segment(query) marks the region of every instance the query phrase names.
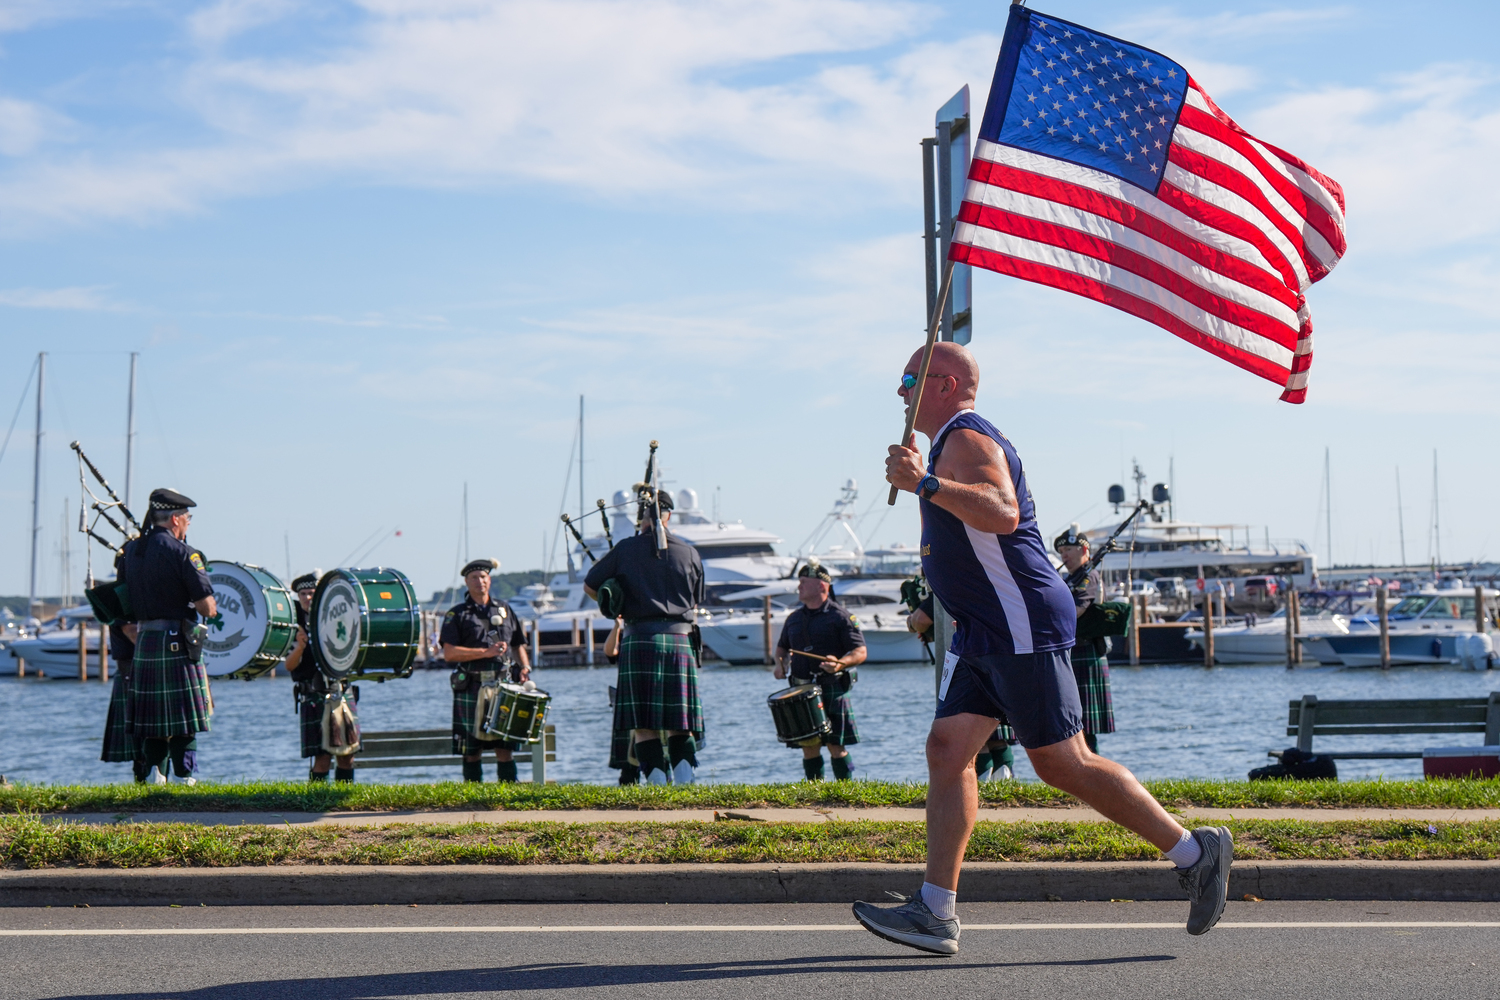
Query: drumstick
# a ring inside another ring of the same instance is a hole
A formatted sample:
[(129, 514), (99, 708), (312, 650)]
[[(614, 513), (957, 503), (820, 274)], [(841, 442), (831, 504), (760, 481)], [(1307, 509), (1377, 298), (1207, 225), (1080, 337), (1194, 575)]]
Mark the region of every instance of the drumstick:
[(824, 655), (811, 653), (793, 649), (788, 649), (788, 652), (795, 655), (799, 655), (824, 662), (836, 661), (838, 658), (832, 658)]

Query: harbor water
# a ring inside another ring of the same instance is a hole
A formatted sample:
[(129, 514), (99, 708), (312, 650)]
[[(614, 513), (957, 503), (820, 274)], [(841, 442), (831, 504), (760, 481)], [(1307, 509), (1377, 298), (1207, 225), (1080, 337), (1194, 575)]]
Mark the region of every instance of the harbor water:
[[(1101, 738), (1101, 751), (1145, 778), (1183, 777), (1244, 779), (1247, 770), (1270, 762), (1265, 753), (1294, 743), (1285, 733), (1288, 701), (1309, 693), (1325, 698), (1483, 697), (1500, 686), (1500, 672), (1475, 672), (1452, 668), (1361, 669), (1252, 666), (1205, 668), (1186, 666), (1111, 667), (1117, 732)], [(105, 783), (131, 781), (130, 766), (98, 761), (109, 688), (99, 682), (8, 677), (0, 682), (0, 772), (11, 780), (38, 783)], [(199, 736), (199, 780), (306, 779), (307, 763), (299, 758), (291, 682), (282, 671), (279, 678), (215, 683), (213, 731)], [(708, 738), (700, 754), (700, 782), (787, 782), (801, 779), (800, 755), (777, 744), (765, 697), (782, 686), (764, 667), (709, 667), (700, 674)], [(852, 749), (860, 777), (925, 782), (924, 743), (935, 701), (933, 668), (925, 663), (863, 666), (853, 695), (863, 741)], [(612, 783), (617, 775), (606, 766), (611, 714), (606, 690), (616, 680), (613, 668), (539, 670), (534, 679), (554, 697), (549, 718), (557, 728), (557, 758), (547, 776), (560, 782)], [(360, 719), (365, 731), (449, 727), (452, 715), (448, 671), (423, 671), (406, 680), (361, 684)], [(1319, 743), (1329, 749), (1372, 750), (1479, 744), (1481, 733), (1442, 736), (1346, 737)], [(1339, 761), (1341, 777), (1420, 777), (1420, 760)], [(410, 783), (458, 779), (458, 767), (362, 770), (359, 781)], [(1035, 777), (1018, 747), (1018, 777)], [(494, 780), (493, 757), (486, 762), (486, 780)]]

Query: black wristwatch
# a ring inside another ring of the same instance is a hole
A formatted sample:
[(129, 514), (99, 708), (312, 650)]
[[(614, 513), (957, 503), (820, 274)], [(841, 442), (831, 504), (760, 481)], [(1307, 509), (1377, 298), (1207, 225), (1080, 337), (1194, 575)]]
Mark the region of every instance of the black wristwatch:
[(939, 491), (941, 483), (936, 475), (929, 473), (919, 482), (916, 493), (924, 499), (929, 499)]

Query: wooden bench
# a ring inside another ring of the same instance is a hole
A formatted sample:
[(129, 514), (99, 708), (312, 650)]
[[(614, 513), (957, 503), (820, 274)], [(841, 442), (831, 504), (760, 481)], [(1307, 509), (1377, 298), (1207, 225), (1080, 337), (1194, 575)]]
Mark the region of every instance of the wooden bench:
[[(1484, 745), (1500, 745), (1500, 690), (1483, 697), (1444, 699), (1321, 700), (1312, 694), (1290, 702), (1287, 735), (1297, 737), (1297, 750), (1311, 754), (1314, 736), (1484, 733)], [(1319, 755), (1337, 759), (1421, 759), (1424, 752), (1418, 751), (1319, 751)], [(1272, 751), (1269, 756), (1280, 758), (1282, 751)]]
[[(425, 767), (463, 764), (463, 757), (452, 753), (452, 732), (446, 729), (363, 732), (360, 751), (354, 758), (355, 768)], [(531, 763), (533, 784), (546, 783), (546, 764), (556, 761), (556, 736), (554, 724), (549, 723), (544, 726), (544, 742), (512, 752), (515, 763)], [(546, 752), (535, 752), (538, 747), (544, 747)]]

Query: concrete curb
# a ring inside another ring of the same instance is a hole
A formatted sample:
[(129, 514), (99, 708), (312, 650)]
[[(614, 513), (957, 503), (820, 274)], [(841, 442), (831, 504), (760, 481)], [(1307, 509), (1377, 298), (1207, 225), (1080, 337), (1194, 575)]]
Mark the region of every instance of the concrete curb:
[[(422, 905), (518, 902), (719, 903), (847, 902), (860, 898), (881, 901), (887, 888), (910, 893), (922, 880), (921, 865), (844, 864), (707, 864), (699, 865), (413, 866), (298, 866), (214, 869), (53, 869), (0, 872), (0, 906), (147, 905)], [(1230, 898), (1251, 894), (1263, 899), (1328, 900), (1500, 901), (1500, 862), (1438, 861), (1331, 862), (1273, 861), (1235, 864), (1231, 881)], [(967, 901), (1182, 899), (1183, 895), (1166, 863), (998, 863), (966, 864), (961, 891)]]

